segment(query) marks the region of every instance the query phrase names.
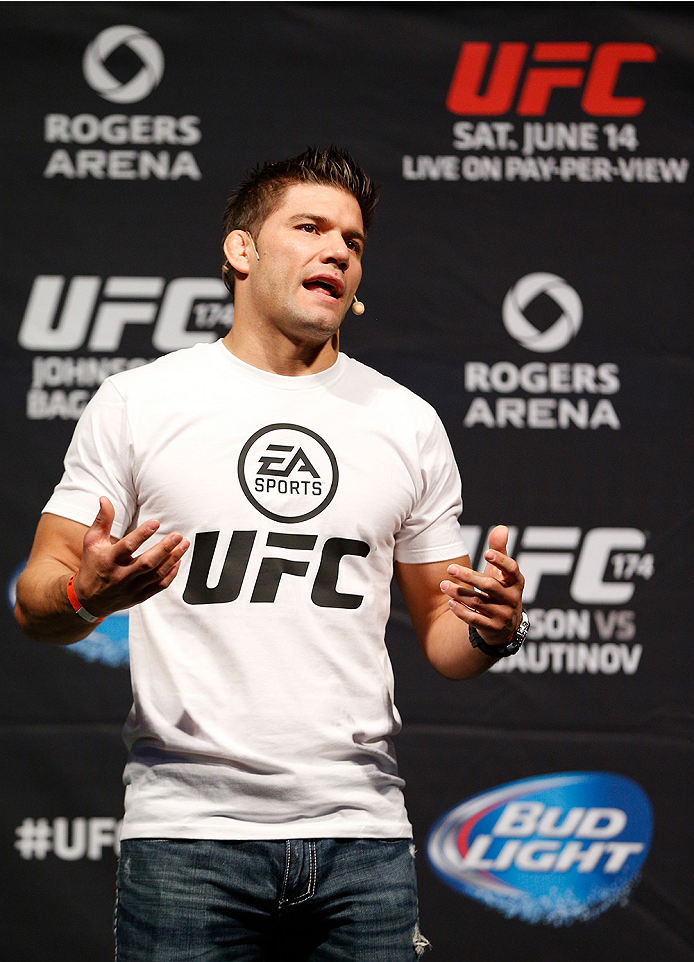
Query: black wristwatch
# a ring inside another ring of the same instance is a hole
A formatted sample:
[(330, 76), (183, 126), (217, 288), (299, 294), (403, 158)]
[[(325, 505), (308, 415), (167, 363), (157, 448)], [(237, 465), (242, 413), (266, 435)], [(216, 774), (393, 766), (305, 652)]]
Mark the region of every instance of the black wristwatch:
[(468, 624), (469, 638), (471, 646), (477, 648), (485, 654), (495, 659), (506, 657), (516, 654), (520, 649), (525, 641), (530, 627), (530, 623), (527, 613), (523, 610), (520, 623), (512, 639), (505, 646), (494, 646), (490, 645), (484, 641), (475, 627)]

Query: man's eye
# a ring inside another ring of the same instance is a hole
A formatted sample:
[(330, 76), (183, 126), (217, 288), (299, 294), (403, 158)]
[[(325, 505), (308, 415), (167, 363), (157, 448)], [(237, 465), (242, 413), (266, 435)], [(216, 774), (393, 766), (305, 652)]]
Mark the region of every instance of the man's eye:
[(361, 252), (361, 245), (359, 242), (351, 240), (352, 241), (347, 241), (347, 247), (351, 250), (358, 254)]
[(300, 229), (304, 231), (312, 233), (316, 231), (316, 225), (312, 224), (302, 224), (304, 225), (300, 225)]

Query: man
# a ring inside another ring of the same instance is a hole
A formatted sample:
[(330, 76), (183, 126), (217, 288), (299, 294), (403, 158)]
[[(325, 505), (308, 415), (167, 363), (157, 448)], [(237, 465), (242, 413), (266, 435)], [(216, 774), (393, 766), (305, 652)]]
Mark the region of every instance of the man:
[(64, 645), (86, 636), (97, 619), (129, 607), (134, 705), (127, 722), (126, 806), (118, 882), (117, 937), (119, 962), (204, 959), (413, 960), (427, 943), (419, 934), (411, 837), (390, 737), (400, 729), (384, 637), (393, 569), (428, 661), (450, 678), (476, 677), (520, 642), (522, 577), (506, 550), (507, 529), (493, 529), (483, 575), (472, 570), (459, 529), (460, 481), (446, 435), (433, 409), (409, 391), (338, 352), (340, 326), (360, 284), (362, 254), (375, 203), (375, 187), (348, 154), (331, 147), (258, 169), (230, 199), (225, 218), (225, 278), (235, 298), (234, 326), (222, 341), (181, 351), (107, 380), (77, 425), (63, 478), (42, 514), (30, 560), (18, 586), (17, 620), (30, 635)]

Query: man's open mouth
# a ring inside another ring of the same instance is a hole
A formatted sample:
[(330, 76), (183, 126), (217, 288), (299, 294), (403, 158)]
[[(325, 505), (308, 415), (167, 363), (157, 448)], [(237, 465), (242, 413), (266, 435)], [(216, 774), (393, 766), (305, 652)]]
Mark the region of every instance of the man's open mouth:
[(340, 278), (334, 278), (327, 276), (317, 276), (309, 279), (303, 283), (303, 287), (310, 291), (323, 291), (329, 296), (337, 300), (343, 295), (345, 284)]

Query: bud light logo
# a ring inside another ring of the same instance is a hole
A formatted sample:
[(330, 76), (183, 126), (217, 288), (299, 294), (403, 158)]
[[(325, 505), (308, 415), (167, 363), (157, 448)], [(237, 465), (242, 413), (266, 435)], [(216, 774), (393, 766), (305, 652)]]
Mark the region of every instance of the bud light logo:
[(434, 825), (427, 840), (427, 854), (434, 871), (451, 887), (498, 910), (508, 918), (515, 917), (531, 923), (568, 924), (593, 918), (614, 904), (624, 902), (636, 883), (649, 849), (652, 832), (652, 813), (649, 801), (642, 788), (628, 778), (611, 773), (571, 772), (514, 782), (474, 797), (453, 808)]
[(129, 663), (129, 647), (128, 640), (129, 620), (127, 611), (119, 611), (112, 614), (103, 622), (86, 638), (72, 645), (68, 646), (66, 650), (77, 655), (88, 662), (97, 662), (112, 667), (127, 667)]
[[(129, 647), (128, 640), (129, 620), (127, 611), (119, 611), (109, 616), (92, 631), (89, 636), (71, 645), (60, 646), (63, 650), (76, 655), (89, 662), (97, 662), (112, 667), (127, 667), (129, 663)], [(22, 562), (15, 570), (7, 586), (6, 596), (10, 610), (14, 610), (16, 598), (16, 584), (27, 562)]]

